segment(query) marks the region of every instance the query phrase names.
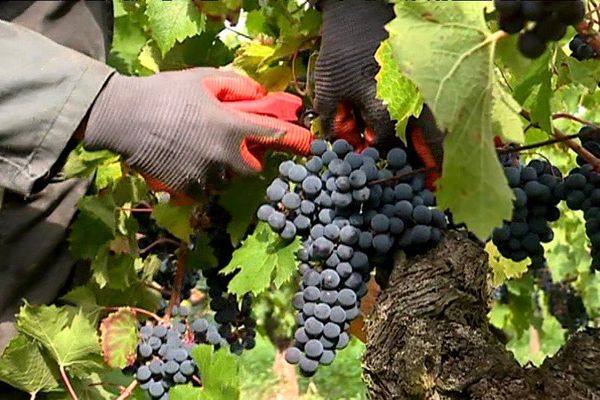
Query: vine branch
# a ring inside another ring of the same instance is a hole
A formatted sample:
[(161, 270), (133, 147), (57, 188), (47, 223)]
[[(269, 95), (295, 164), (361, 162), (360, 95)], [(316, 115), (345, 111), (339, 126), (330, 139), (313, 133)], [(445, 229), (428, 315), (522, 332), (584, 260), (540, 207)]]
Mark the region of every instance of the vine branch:
[(181, 246), (181, 242), (168, 238), (160, 238), (155, 241), (146, 247), (142, 249), (138, 252), (142, 255), (153, 249), (155, 247), (164, 244), (171, 244), (177, 246)]
[(62, 379), (65, 384), (70, 395), (73, 400), (79, 400), (77, 395), (74, 390), (68, 375), (63, 365), (60, 365), (59, 368), (60, 374)]
[[(587, 162), (593, 166), (596, 171), (600, 171), (600, 160), (595, 157), (595, 156), (582, 146), (567, 135), (557, 128), (553, 128), (553, 135), (562, 142), (563, 142)], [(520, 113), (524, 118), (531, 122), (531, 115), (528, 111), (523, 109)]]
[(178, 255), (176, 275), (175, 276), (173, 288), (167, 310), (166, 309), (165, 319), (169, 320), (171, 316), (173, 307), (179, 303), (184, 280), (187, 261), (188, 251), (188, 246), (182, 243), (180, 246)]
[(124, 389), (116, 400), (124, 400), (130, 397), (133, 393), (138, 384), (138, 380), (133, 380), (131, 384), (126, 388)]

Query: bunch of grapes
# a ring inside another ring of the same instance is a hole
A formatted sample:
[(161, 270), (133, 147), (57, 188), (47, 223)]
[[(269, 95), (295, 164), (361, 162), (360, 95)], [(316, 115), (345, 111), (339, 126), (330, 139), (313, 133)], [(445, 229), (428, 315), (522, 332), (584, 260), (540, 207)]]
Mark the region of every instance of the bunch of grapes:
[(287, 362), (299, 365), (303, 375), (313, 375), (319, 364), (327, 365), (334, 361), (336, 350), (346, 347), (350, 338), (346, 332), (351, 322), (360, 315), (361, 298), (368, 292), (367, 285), (373, 268), (387, 266), (393, 249), (417, 252), (436, 244), (441, 240), (446, 221), (444, 213), (434, 208), (435, 196), (425, 185), (425, 175), (415, 172), (409, 164), (404, 149), (392, 148), (383, 159), (376, 148), (368, 148), (358, 154), (346, 140), (337, 140), (332, 145), (322, 140), (315, 140), (311, 146), (312, 156), (304, 165), (289, 160), (282, 163), (279, 169), (280, 174), (267, 189), (268, 203), (261, 206), (257, 213), (259, 219), (266, 222), (285, 240), (291, 240), (298, 235), (303, 239), (304, 246), (298, 255), (301, 261), (300, 270), (303, 276), (300, 292), (295, 295), (293, 305), (299, 312), (297, 320), (299, 326), (295, 334), (295, 344), (286, 353)]
[[(584, 213), (584, 218), (586, 222), (586, 234), (591, 241), (592, 270), (600, 270), (600, 173), (594, 170), (593, 166), (582, 159), (578, 157), (579, 166), (571, 170), (563, 183), (560, 187), (563, 198), (566, 202), (567, 206), (572, 210), (582, 210)], [(600, 143), (592, 136), (586, 137), (587, 132), (594, 133), (596, 128), (590, 127), (584, 127), (580, 132), (583, 146), (594, 155), (597, 157), (600, 155)]]
[(256, 321), (252, 315), (252, 308), (253, 298), (250, 293), (244, 295), (240, 306), (235, 295), (227, 293), (227, 287), (233, 276), (233, 275), (226, 276), (218, 274), (218, 269), (214, 268), (207, 271), (203, 271), (209, 290), (209, 295), (211, 299), (210, 307), (215, 313), (214, 319), (219, 325), (218, 331), (230, 346), (230, 351), (235, 354), (241, 354), (244, 349), (249, 350), (255, 347), (256, 341)]
[(170, 322), (157, 324), (149, 321), (139, 329), (138, 355), (135, 376), (139, 383), (141, 388), (146, 390), (151, 398), (165, 400), (169, 398), (168, 391), (173, 385), (191, 383), (195, 385), (200, 385), (199, 370), (192, 357), (192, 353), (195, 346), (201, 343), (210, 344), (218, 348), (228, 343), (219, 333), (217, 326), (202, 318), (189, 322), (188, 317), (189, 311), (183, 307), (179, 307), (179, 317), (175, 316)]
[(581, 35), (577, 34), (569, 43), (569, 47), (572, 52), (571, 56), (575, 58), (580, 61), (596, 58), (597, 54), (593, 47), (588, 43), (585, 40)]
[(549, 310), (552, 315), (558, 320), (563, 328), (573, 331), (587, 324), (589, 317), (581, 297), (569, 282), (564, 282), (555, 283), (546, 264), (533, 271), (539, 286), (545, 293)]
[(531, 58), (538, 58), (545, 52), (548, 42), (560, 40), (566, 33), (568, 25), (575, 25), (582, 21), (586, 12), (584, 2), (580, 0), (560, 1), (528, 1), (506, 0), (493, 0), (499, 15), (499, 25), (502, 30), (511, 34), (520, 33), (518, 43), (519, 49), (524, 56)]
[(562, 175), (558, 169), (550, 165), (547, 161), (533, 160), (526, 166), (516, 161), (514, 165), (505, 165), (504, 170), (515, 197), (512, 219), (504, 222), (502, 227), (495, 229), (492, 235), (492, 241), (503, 256), (518, 262), (530, 258), (534, 267), (544, 263), (544, 250), (542, 244), (552, 241), (554, 235), (549, 223), (558, 220), (560, 216), (560, 212), (557, 206), (562, 197), (559, 191)]

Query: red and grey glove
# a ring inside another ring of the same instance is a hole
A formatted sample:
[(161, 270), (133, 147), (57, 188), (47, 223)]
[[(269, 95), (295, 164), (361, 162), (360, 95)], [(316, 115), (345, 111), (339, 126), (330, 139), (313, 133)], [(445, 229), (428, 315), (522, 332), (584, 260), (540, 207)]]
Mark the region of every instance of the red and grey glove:
[(129, 165), (151, 178), (150, 182), (161, 182), (158, 189), (178, 193), (186, 192), (191, 188), (203, 184), (207, 171), (215, 165), (225, 165), (239, 174), (262, 170), (264, 152), (273, 149), (308, 155), (312, 138), (310, 131), (289, 122), (297, 120), (297, 112), (302, 106), (301, 98), (284, 93), (268, 94), (260, 84), (249, 78), (232, 72), (210, 68), (196, 68), (186, 70), (160, 73), (149, 77), (128, 77), (115, 74), (100, 93), (91, 109), (84, 137), (84, 145), (91, 149), (108, 149), (123, 155)]

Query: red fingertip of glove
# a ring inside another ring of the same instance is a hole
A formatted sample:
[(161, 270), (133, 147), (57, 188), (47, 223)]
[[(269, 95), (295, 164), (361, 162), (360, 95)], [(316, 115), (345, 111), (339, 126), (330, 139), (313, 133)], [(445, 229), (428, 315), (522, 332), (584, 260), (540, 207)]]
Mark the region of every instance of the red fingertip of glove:
[(287, 133), (275, 137), (254, 135), (247, 138), (241, 143), (240, 150), (242, 156), (247, 165), (256, 171), (262, 171), (264, 164), (264, 155), (269, 150), (277, 150), (296, 154), (306, 156), (310, 154), (310, 146), (313, 139), (312, 133), (308, 130), (297, 125), (277, 120), (273, 118), (255, 115), (249, 115), (247, 114), (242, 117), (248, 121), (258, 125), (264, 126)]
[(149, 175), (142, 173), (142, 177), (143, 176), (150, 189), (154, 192), (165, 192), (169, 193), (170, 197), (170, 203), (179, 206), (189, 206), (194, 204), (195, 202), (192, 198), (188, 196), (183, 193), (178, 192), (172, 189), (161, 181)]
[(282, 121), (294, 122), (298, 120), (298, 112), (303, 108), (303, 103), (300, 97), (284, 92), (270, 93), (263, 97), (258, 99), (236, 101), (224, 102), (223, 106), (229, 109), (247, 113), (272, 117)]
[(215, 95), (218, 100), (224, 102), (248, 100), (258, 99), (263, 97), (267, 94), (267, 90), (257, 82), (250, 78), (245, 76), (240, 75), (238, 76), (217, 76), (205, 78), (202, 82), (206, 89)]
[(376, 141), (377, 137), (375, 131), (371, 128), (366, 128), (365, 131), (365, 136), (366, 144), (369, 146), (373, 146)]
[(335, 136), (339, 139), (344, 139), (350, 143), (354, 147), (355, 151), (362, 151), (365, 146), (364, 140), (361, 136), (359, 128), (350, 105), (346, 103), (339, 103), (337, 109), (337, 111), (334, 122), (334, 130)]
[(499, 136), (496, 136), (494, 137), (495, 147), (500, 148), (505, 146), (505, 144)]
[(435, 191), (436, 186), (435, 185), (436, 181), (441, 177), (441, 165), (439, 165), (430, 148), (424, 135), (424, 130), (420, 127), (416, 127), (408, 134), (410, 134), (412, 146), (428, 171), (426, 173), (426, 184), (429, 189)]

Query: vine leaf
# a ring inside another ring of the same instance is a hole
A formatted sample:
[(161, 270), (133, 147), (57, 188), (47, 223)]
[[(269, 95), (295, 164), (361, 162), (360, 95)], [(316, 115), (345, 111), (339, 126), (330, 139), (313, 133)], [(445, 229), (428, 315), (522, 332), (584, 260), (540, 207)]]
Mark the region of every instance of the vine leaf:
[(37, 340), (62, 367), (69, 367), (78, 376), (85, 376), (87, 371), (98, 366), (100, 355), (100, 346), (96, 330), (84, 315), (81, 309), (73, 315), (64, 307), (60, 308), (53, 305), (49, 306), (33, 306), (26, 303), (21, 309), (17, 317), (17, 327), (19, 331)]
[(248, 230), (249, 226), (254, 219), (256, 211), (260, 205), (264, 202), (266, 189), (270, 183), (278, 175), (278, 165), (285, 159), (282, 155), (268, 157), (264, 171), (260, 175), (235, 177), (224, 192), (220, 195), (219, 204), (228, 211), (231, 216), (231, 221), (228, 225), (227, 230), (231, 237), (232, 244), (237, 245), (242, 239)]
[(405, 77), (400, 71), (398, 64), (393, 58), (392, 49), (388, 39), (381, 44), (375, 56), (381, 68), (375, 78), (377, 82), (377, 97), (383, 101), (387, 106), (392, 119), (396, 120), (396, 133), (398, 137), (405, 139), (405, 130), (409, 117), (419, 115), (423, 105), (423, 101), (415, 84)]
[(278, 288), (290, 278), (296, 270), (297, 264), (295, 254), (302, 247), (301, 240), (297, 237), (291, 242), (287, 242), (281, 239), (277, 233), (273, 232), (267, 224), (262, 222), (257, 225), (255, 232), (245, 240), (241, 247), (234, 252), (231, 262), (220, 272), (230, 274), (238, 270), (240, 271), (234, 276), (229, 285), (229, 291), (240, 297), (249, 292), (258, 294), (269, 288), (273, 277), (274, 284)]
[(213, 247), (210, 245), (210, 241), (208, 235), (201, 235), (196, 237), (193, 250), (189, 251), (186, 266), (189, 268), (197, 270), (209, 269), (218, 266), (218, 260), (215, 255)]
[(168, 203), (164, 204), (158, 204), (153, 208), (152, 217), (159, 226), (167, 230), (176, 237), (187, 243), (189, 243), (193, 230), (190, 224), (190, 219), (192, 215), (194, 208), (193, 206), (178, 206)]
[(520, 278), (527, 270), (531, 262), (528, 258), (525, 261), (517, 262), (502, 257), (495, 245), (491, 241), (486, 244), (486, 251), (489, 256), (489, 260), (493, 273), (493, 285), (498, 286), (510, 279), (515, 278)]
[(214, 352), (212, 347), (208, 345), (198, 345), (193, 351), (193, 357), (199, 368), (202, 381), (202, 388), (197, 388), (190, 385), (179, 385), (175, 386), (170, 390), (169, 394), (170, 400), (235, 400), (240, 398), (240, 379), (238, 358), (229, 353), (226, 349), (222, 348)]
[(531, 110), (531, 122), (539, 124), (542, 129), (547, 133), (552, 135), (551, 111), (550, 100), (552, 96), (551, 80), (552, 76), (552, 72), (549, 67), (550, 58), (549, 53), (535, 61), (530, 67), (529, 72), (519, 84), (515, 87), (513, 95), (516, 100), (522, 105)]
[(93, 259), (97, 256), (98, 249), (106, 243), (114, 238), (116, 234), (116, 205), (111, 196), (96, 197), (92, 196), (87, 196), (82, 198), (79, 204), (79, 216), (72, 226), (70, 238), (70, 246), (72, 254), (77, 258), (82, 259)]
[(146, 14), (148, 18), (148, 22), (152, 35), (161, 51), (163, 57), (174, 46), (176, 42), (181, 42), (187, 38), (200, 34), (204, 31), (206, 23), (206, 16), (200, 13), (192, 1), (184, 0), (174, 0), (166, 2), (161, 0), (147, 0), (147, 5)]
[(450, 208), (456, 221), (466, 223), (471, 231), (484, 239), (505, 219), (510, 219), (512, 211), (512, 194), (495, 151), (494, 136), (505, 132), (493, 132), (493, 101), (497, 78), (494, 63), (496, 41), (500, 34), (492, 34), (487, 27), (484, 15), (485, 7), (490, 5), (484, 2), (455, 3), (449, 8), (446, 4), (427, 2), (398, 2), (395, 7), (396, 17), (386, 27), (390, 34), (389, 41), (396, 61), (404, 74), (417, 85), (425, 101), (431, 108), (441, 129), (448, 132), (444, 145), (445, 153), (442, 178), (438, 182), (438, 200), (442, 208)]
[(19, 335), (12, 339), (8, 346), (4, 351), (0, 360), (0, 379), (8, 384), (31, 394), (33, 399), (35, 394), (41, 391), (49, 391), (59, 387), (59, 378), (58, 371), (54, 362), (48, 359), (47, 355), (43, 354), (38, 345), (30, 338), (24, 335)]
[(102, 322), (100, 326), (102, 352), (106, 363), (109, 367), (122, 369), (133, 364), (136, 359), (136, 351), (138, 339), (137, 330), (137, 320), (135, 315), (129, 308), (122, 308), (106, 317)]

